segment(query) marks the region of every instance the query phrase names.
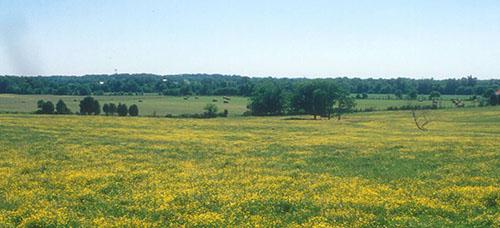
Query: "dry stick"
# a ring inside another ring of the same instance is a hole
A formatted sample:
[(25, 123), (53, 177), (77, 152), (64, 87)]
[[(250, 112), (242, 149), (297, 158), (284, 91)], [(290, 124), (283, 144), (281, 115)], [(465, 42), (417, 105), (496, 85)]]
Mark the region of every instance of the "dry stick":
[(416, 111), (414, 110), (412, 110), (412, 115), (415, 123), (418, 129), (423, 130), (421, 131), (426, 131), (428, 130), (424, 128), (430, 121), (429, 122), (424, 114), (424, 123), (422, 124), (420, 124), (416, 115)]

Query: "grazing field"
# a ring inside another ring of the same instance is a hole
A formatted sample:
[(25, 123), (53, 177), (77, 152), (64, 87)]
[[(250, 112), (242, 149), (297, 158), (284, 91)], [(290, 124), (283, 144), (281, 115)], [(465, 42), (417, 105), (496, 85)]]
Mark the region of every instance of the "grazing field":
[[(184, 97), (172, 96), (147, 95), (139, 96), (126, 96), (93, 96), (100, 102), (101, 106), (105, 103), (113, 103), (117, 104), (120, 102), (129, 105), (134, 104), (138, 105), (141, 116), (149, 116), (155, 114), (159, 116), (164, 116), (167, 114), (172, 114), (176, 115), (183, 114), (202, 113), (204, 106), (208, 103), (213, 103), (217, 105), (220, 112), (227, 108), (230, 116), (241, 116), (247, 109), (248, 97), (232, 97), (228, 104), (223, 103), (222, 96), (199, 96), (197, 100), (195, 96), (190, 97), (185, 101)], [(69, 96), (47, 95), (28, 95), (0, 94), (0, 113), (10, 112), (27, 113), (34, 112), (37, 108), (37, 101), (41, 99), (55, 103), (61, 98), (73, 112), (79, 110), (79, 102), (85, 96)], [(370, 95), (371, 99), (356, 99), (357, 104), (356, 109), (364, 110), (370, 108), (374, 110), (385, 110), (390, 107), (398, 107), (411, 104), (426, 105), (430, 106), (432, 102), (428, 100), (420, 101), (398, 100), (394, 99), (388, 100), (383, 100), (384, 96), (379, 94)], [(463, 96), (446, 96), (440, 102), (440, 106), (446, 108), (453, 108), (454, 106), (450, 99), (454, 98), (467, 99)], [(465, 107), (472, 107), (478, 105), (470, 101), (464, 101)], [(213, 102), (214, 98), (218, 101)]]
[[(390, 99), (394, 100), (399, 99), (393, 94), (368, 94), (368, 98), (371, 99)], [(456, 99), (466, 100), (471, 98), (472, 95), (441, 95), (440, 98), (445, 100)], [(428, 99), (429, 95), (427, 95), (419, 94), (418, 97), (420, 99)], [(357, 93), (351, 93), (351, 94), (353, 97), (357, 95)], [(402, 95), (405, 96), (407, 95)]]
[(113, 225), (118, 226), (285, 226), (444, 226), (500, 226), (500, 107), (488, 108), (440, 110), (430, 112), (434, 119), (427, 132), (417, 130), (409, 113), (403, 111), (352, 114), (340, 121), (285, 120), (279, 117), (267, 118), (234, 118), (210, 120), (89, 116), (58, 116), (1, 114), (0, 120), (0, 226), (77, 226)]
[[(174, 96), (144, 95), (142, 96), (92, 96), (100, 102), (101, 106), (105, 103), (124, 103), (129, 106), (133, 104), (139, 105), (140, 115), (152, 115), (155, 113), (159, 116), (164, 116), (167, 114), (172, 114), (177, 115), (181, 114), (202, 113), (204, 106), (208, 103), (213, 103), (217, 105), (220, 112), (227, 108), (230, 116), (240, 115), (247, 110), (246, 106), (248, 102), (248, 98), (242, 97), (231, 97), (230, 103), (223, 103), (222, 96), (199, 96), (197, 100), (195, 96), (191, 96), (185, 101), (184, 97)], [(37, 110), (37, 101), (41, 99), (55, 103), (61, 98), (73, 112), (79, 111), (79, 102), (85, 96), (69, 96), (47, 95), (26, 95), (4, 94), (0, 94), (0, 112), (15, 112), (28, 113)], [(213, 102), (214, 98), (218, 101)]]
[[(360, 109), (363, 110), (369, 108), (376, 110), (386, 110), (390, 107), (399, 107), (407, 105), (411, 105), (430, 106), (432, 105), (432, 101), (428, 100), (424, 100), (420, 101), (416, 100), (390, 100), (368, 99), (356, 99), (356, 109)], [(439, 101), (439, 108), (455, 108), (455, 105), (449, 100), (444, 99)], [(476, 107), (479, 105), (471, 101), (464, 101), (464, 107)]]

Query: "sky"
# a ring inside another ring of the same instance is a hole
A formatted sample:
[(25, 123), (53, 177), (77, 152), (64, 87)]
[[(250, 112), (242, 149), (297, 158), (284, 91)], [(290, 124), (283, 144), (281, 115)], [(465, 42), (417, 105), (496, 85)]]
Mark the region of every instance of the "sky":
[(0, 0), (0, 75), (72, 75), (126, 73), (178, 74), (183, 73), (216, 73), (252, 76), (295, 77), (338, 77), (385, 78), (404, 77), (437, 79), (472, 75), (481, 79), (500, 79), (500, 0), (348, 0), (344, 1), (328, 0), (254, 0), (250, 1), (196, 0), (119, 0), (44, 0)]

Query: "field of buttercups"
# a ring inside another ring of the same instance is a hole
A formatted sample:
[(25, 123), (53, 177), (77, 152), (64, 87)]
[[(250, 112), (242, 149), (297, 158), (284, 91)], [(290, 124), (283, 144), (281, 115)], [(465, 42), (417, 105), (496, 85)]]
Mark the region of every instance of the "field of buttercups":
[(210, 119), (210, 120), (89, 116), (57, 116), (0, 114), (0, 220), (0, 226), (210, 226), (479, 226), (500, 226), (500, 108), (478, 108), (431, 111), (433, 122), (428, 125), (429, 131), (421, 131), (416, 128), (409, 112), (382, 112), (352, 114), (341, 120), (287, 120), (283, 117)]

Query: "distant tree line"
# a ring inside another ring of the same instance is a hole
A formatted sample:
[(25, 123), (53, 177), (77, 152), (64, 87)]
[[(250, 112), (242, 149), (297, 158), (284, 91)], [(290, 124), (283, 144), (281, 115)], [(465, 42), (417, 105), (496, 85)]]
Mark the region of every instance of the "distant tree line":
[(37, 103), (38, 110), (34, 113), (41, 114), (69, 114), (73, 113), (71, 111), (62, 100), (59, 100), (55, 105), (50, 101), (39, 100)]
[[(204, 95), (251, 96), (259, 88), (255, 86), (265, 81), (272, 81), (277, 84), (284, 85), (294, 85), (313, 79), (297, 78), (254, 78), (239, 76), (233, 76), (198, 74), (172, 75), (165, 76), (149, 74), (117, 74), (111, 75), (61, 76), (36, 77), (0, 76), (0, 93), (27, 94), (83, 95), (82, 96), (92, 95), (115, 94), (124, 95), (131, 94), (154, 93), (165, 95), (183, 96), (190, 95)], [(447, 95), (482, 95), (490, 89), (500, 89), (500, 79), (480, 80), (471, 76), (455, 79), (436, 80), (432, 79), (416, 79), (402, 78), (390, 79), (330, 78), (324, 80), (341, 86), (351, 93), (358, 94), (394, 94), (400, 98), (404, 95), (429, 94), (434, 91)]]
[[(113, 115), (122, 116), (139, 116), (139, 109), (137, 105), (133, 104), (127, 108), (127, 104), (118, 103), (118, 105), (112, 103), (105, 103), (102, 107), (102, 112), (107, 116), (115, 116)], [(51, 101), (38, 100), (37, 105), (38, 110), (34, 112), (37, 114), (73, 114), (70, 110), (66, 105), (64, 101), (60, 99), (55, 106)], [(224, 108), (223, 112), (218, 112), (218, 107), (214, 104), (208, 103), (204, 108), (205, 111), (202, 113), (184, 114), (176, 116), (167, 114), (166, 117), (175, 118), (203, 118), (228, 117), (228, 110)], [(101, 114), (101, 107), (99, 102), (92, 97), (88, 96), (80, 101), (79, 105), (80, 111), (75, 113), (74, 114), (87, 115), (97, 115)]]
[(106, 116), (112, 116), (116, 114), (119, 116), (126, 116), (128, 115), (133, 116), (137, 116), (139, 115), (139, 111), (138, 106), (134, 104), (127, 108), (127, 106), (128, 105), (119, 103), (120, 104), (116, 105), (113, 103), (107, 103), (103, 105), (103, 112), (104, 112)]
[(330, 118), (335, 115), (339, 120), (343, 114), (352, 112), (355, 106), (354, 100), (349, 94), (348, 90), (338, 85), (334, 81), (326, 79), (303, 80), (297, 83), (287, 83), (290, 81), (279, 81), (270, 79), (262, 81), (256, 85), (256, 88), (250, 99), (250, 103), (248, 107), (250, 111), (250, 115), (262, 116), (275, 115), (290, 115), (305, 114), (312, 115), (316, 120), (317, 116)]
[[(112, 116), (116, 114), (119, 116), (128, 116), (126, 115), (135, 116), (139, 116), (139, 110), (138, 106), (134, 104), (129, 107), (125, 104), (118, 103), (120, 104), (116, 105), (113, 103), (107, 103), (103, 105), (102, 110), (106, 116)], [(39, 114), (73, 114), (69, 108), (66, 105), (64, 101), (60, 99), (57, 103), (55, 107), (53, 103), (50, 101), (39, 100), (37, 103), (38, 110), (34, 113)], [(86, 115), (99, 115), (101, 112), (101, 107), (98, 101), (92, 97), (88, 96), (81, 100), (79, 105), (80, 111), (75, 114)]]

